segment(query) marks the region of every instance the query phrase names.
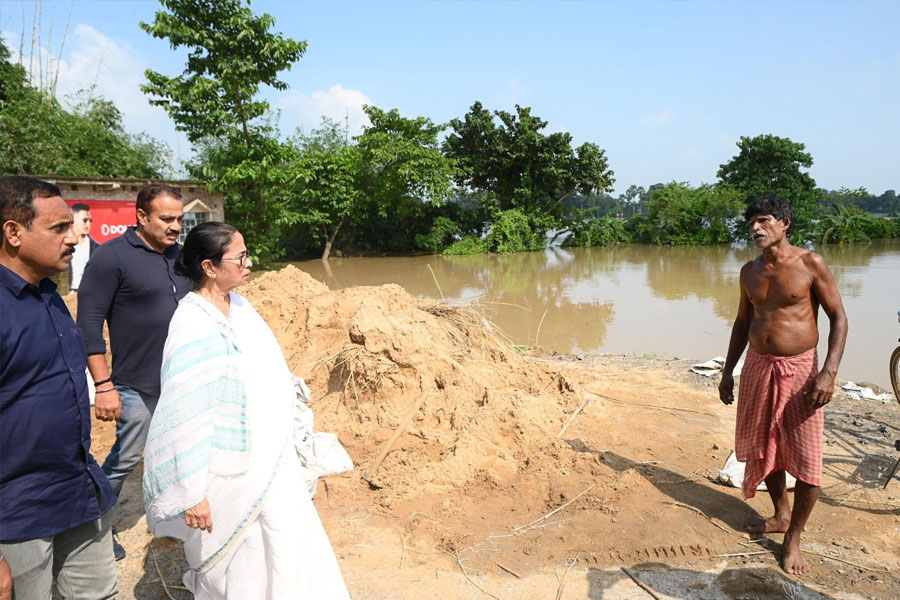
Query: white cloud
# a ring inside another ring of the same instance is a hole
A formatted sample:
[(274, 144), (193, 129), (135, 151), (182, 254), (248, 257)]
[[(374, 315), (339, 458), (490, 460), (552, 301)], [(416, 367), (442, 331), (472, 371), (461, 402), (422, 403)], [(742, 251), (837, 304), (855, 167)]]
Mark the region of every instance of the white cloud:
[(668, 123), (674, 121), (676, 117), (675, 113), (667, 108), (665, 108), (657, 112), (642, 119), (641, 122), (644, 125), (656, 125)]
[(366, 104), (373, 105), (372, 100), (362, 92), (358, 90), (344, 88), (341, 84), (336, 84), (326, 91), (319, 90), (311, 93), (289, 92), (281, 97), (275, 104), (276, 108), (281, 109), (283, 117), (290, 123), (303, 127), (307, 132), (319, 126), (323, 116), (342, 123), (346, 117), (349, 122), (350, 136), (359, 135), (370, 122), (362, 108)]

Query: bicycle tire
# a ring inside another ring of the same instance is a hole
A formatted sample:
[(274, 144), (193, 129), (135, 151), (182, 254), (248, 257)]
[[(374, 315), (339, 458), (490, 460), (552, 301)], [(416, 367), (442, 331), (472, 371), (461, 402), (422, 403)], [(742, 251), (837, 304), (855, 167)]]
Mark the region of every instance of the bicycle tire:
[(900, 404), (900, 346), (899, 346), (893, 350), (890, 360), (890, 377), (894, 395), (896, 401)]

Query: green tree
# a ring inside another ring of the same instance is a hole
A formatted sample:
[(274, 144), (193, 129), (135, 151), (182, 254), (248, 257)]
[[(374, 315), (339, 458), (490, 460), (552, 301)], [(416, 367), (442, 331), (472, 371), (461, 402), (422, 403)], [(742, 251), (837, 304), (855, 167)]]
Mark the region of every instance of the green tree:
[(812, 156), (806, 152), (804, 144), (768, 134), (751, 137), (742, 136), (737, 144), (739, 153), (719, 168), (717, 175), (720, 181), (739, 191), (746, 202), (755, 197), (770, 194), (776, 194), (788, 200), (791, 204), (795, 219), (795, 231), (799, 233), (810, 226), (819, 205), (819, 197), (814, 179), (803, 169), (809, 169), (813, 163)]
[(443, 145), (445, 154), (456, 161), (458, 168), (455, 183), (461, 191), (471, 194), (496, 211), (519, 209), (534, 222), (536, 218), (548, 217), (551, 223), (559, 223), (564, 211), (563, 201), (574, 194), (590, 195), (611, 191), (614, 179), (604, 151), (595, 144), (586, 142), (574, 149), (571, 134), (564, 132), (544, 134), (547, 123), (531, 113), (531, 108), (516, 106), (516, 112), (496, 111), (492, 113), (476, 102), (462, 119), (455, 119), (450, 122), (451, 131)]
[(879, 198), (879, 206), (881, 211), (886, 213), (895, 215), (900, 212), (900, 196), (898, 196), (895, 190), (886, 190)]
[(654, 191), (650, 201), (647, 219), (650, 241), (657, 244), (669, 244), (682, 245), (727, 243), (733, 240), (733, 225), (736, 218), (741, 212), (742, 204), (739, 193), (727, 187), (704, 184), (697, 188), (692, 188), (686, 183), (673, 182)]
[(170, 169), (171, 154), (166, 146), (146, 134), (131, 135), (124, 130), (121, 113), (113, 103), (95, 95), (93, 89), (81, 91), (74, 96), (72, 110), (67, 110), (52, 96), (31, 86), (23, 66), (10, 62), (10, 52), (0, 38), (0, 172), (83, 177), (159, 177)]
[(301, 230), (320, 245), (324, 245), (322, 259), (327, 260), (330, 255), (335, 239), (349, 217), (357, 207), (362, 197), (358, 188), (360, 161), (358, 149), (350, 144), (346, 136), (340, 136), (339, 124), (324, 118), (322, 126), (307, 135), (300, 133), (294, 140), (300, 153), (291, 170), (294, 176), (292, 188), (296, 211)]
[[(324, 244), (323, 259), (327, 260), (340, 233), (346, 232), (344, 239), (360, 247), (392, 251), (409, 251), (415, 248), (417, 234), (425, 244), (433, 246), (435, 238), (427, 236), (434, 223), (424, 217), (428, 206), (441, 204), (450, 195), (453, 165), (440, 151), (438, 137), (443, 128), (426, 118), (403, 118), (396, 109), (388, 111), (366, 105), (365, 110), (370, 123), (359, 136), (350, 142), (337, 124), (327, 120), (308, 136), (301, 135), (295, 140), (301, 152), (292, 169), (295, 174), (296, 211), (299, 221)], [(448, 224), (442, 221), (441, 230)]]
[(631, 238), (626, 228), (626, 222), (622, 219), (609, 216), (590, 219), (586, 218), (581, 219), (575, 218), (570, 228), (571, 233), (562, 243), (562, 247), (580, 247), (607, 246), (619, 243), (629, 242)]
[(170, 77), (151, 70), (144, 72), (148, 82), (140, 88), (151, 97), (151, 103), (163, 107), (191, 142), (205, 144), (200, 162), (189, 166), (193, 175), (207, 180), (212, 189), (224, 192), (229, 219), (242, 230), (257, 258), (267, 260), (281, 255), (280, 234), (297, 221), (298, 216), (290, 210), (291, 200), (280, 191), (291, 178), (285, 167), (297, 156), (293, 146), (278, 139), (277, 132), (267, 117), (270, 105), (257, 97), (262, 84), (283, 91), (288, 85), (277, 77), (302, 57), (307, 47), (306, 41), (297, 41), (272, 32), (275, 20), (268, 14), (257, 16), (239, 0), (160, 0), (165, 10), (156, 12), (153, 24), (141, 23), (141, 28), (154, 37), (168, 40), (172, 49), (187, 48), (188, 54), (185, 69), (180, 75)]
[(816, 190), (819, 194), (823, 208), (830, 208), (837, 204), (848, 205), (852, 204), (863, 208), (862, 204), (870, 197), (868, 191), (863, 187), (852, 189), (842, 187), (837, 190)]
[(452, 244), (443, 251), (444, 255), (465, 254), (493, 253), (502, 254), (541, 250), (546, 247), (545, 236), (541, 231), (535, 231), (530, 218), (520, 208), (496, 212), (489, 232), (484, 239), (474, 235), (465, 237)]

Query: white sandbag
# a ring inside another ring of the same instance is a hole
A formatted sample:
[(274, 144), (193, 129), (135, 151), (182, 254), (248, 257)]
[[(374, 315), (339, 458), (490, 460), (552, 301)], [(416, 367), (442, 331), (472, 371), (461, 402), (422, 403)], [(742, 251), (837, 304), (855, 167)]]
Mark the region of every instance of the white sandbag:
[[(741, 489), (744, 477), (745, 463), (737, 460), (734, 450), (729, 455), (723, 468), (718, 470), (718, 481), (725, 485)], [(785, 472), (786, 478), (787, 489), (794, 489), (796, 482), (796, 478), (789, 473)], [(768, 491), (764, 481), (757, 486), (757, 491)]]
[(846, 392), (847, 396), (855, 400), (865, 399), (870, 400), (876, 400), (885, 403), (891, 402), (894, 398), (892, 393), (888, 392), (880, 394), (876, 394), (870, 387), (862, 387), (850, 381), (840, 387), (842, 390)]
[[(711, 377), (720, 373), (724, 366), (726, 359), (720, 355), (704, 362), (692, 365), (690, 370), (696, 374), (706, 377)], [(733, 371), (733, 376), (739, 376), (741, 372), (744, 360), (740, 358)]]
[(301, 378), (294, 377), (297, 399), (294, 408), (293, 439), (311, 497), (315, 492), (319, 478), (353, 470), (353, 461), (340, 443), (336, 435), (332, 433), (314, 432), (314, 415), (308, 404), (310, 397), (309, 388)]

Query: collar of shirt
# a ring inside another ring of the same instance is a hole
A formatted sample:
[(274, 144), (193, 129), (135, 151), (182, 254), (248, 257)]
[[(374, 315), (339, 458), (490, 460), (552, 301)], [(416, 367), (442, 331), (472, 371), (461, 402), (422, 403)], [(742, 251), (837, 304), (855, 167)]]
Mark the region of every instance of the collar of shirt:
[[(148, 246), (137, 233), (137, 226), (129, 226), (124, 233), (125, 240), (134, 247), (143, 249), (147, 251), (159, 254), (159, 253)], [(180, 251), (180, 245), (176, 243), (172, 246), (168, 247), (162, 255), (166, 258), (174, 260)]]
[(10, 290), (16, 298), (20, 298), (25, 290), (29, 290), (34, 295), (39, 297), (43, 294), (51, 293), (56, 290), (57, 286), (51, 279), (47, 278), (42, 279), (37, 286), (25, 280), (17, 274), (5, 266), (0, 264), (0, 282)]

